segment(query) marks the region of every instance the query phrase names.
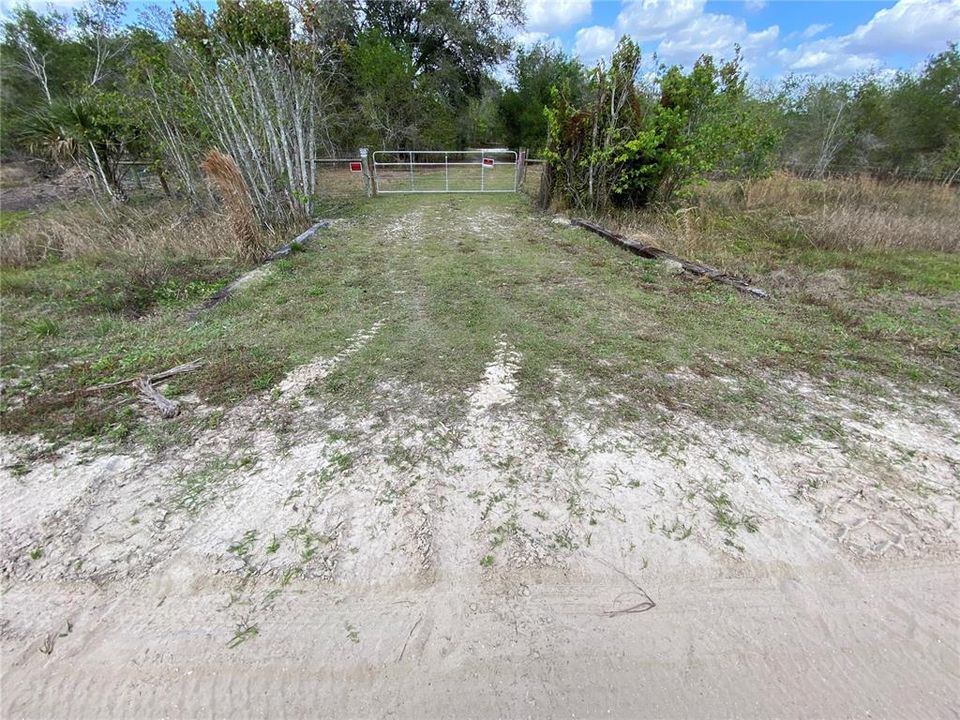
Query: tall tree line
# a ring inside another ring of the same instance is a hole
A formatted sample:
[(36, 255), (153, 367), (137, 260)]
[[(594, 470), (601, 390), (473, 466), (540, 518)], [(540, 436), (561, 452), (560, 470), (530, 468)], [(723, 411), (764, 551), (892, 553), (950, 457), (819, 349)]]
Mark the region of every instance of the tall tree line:
[(132, 158), (151, 162), (170, 190), (197, 197), (207, 191), (198, 178), (199, 161), (212, 146), (227, 152), (238, 164), (261, 222), (310, 213), (316, 192), (311, 158), (355, 154), (357, 147), (467, 147), (500, 140), (499, 103), (503, 88), (491, 77), (496, 65), (506, 60), (511, 50), (507, 30), (523, 24), (521, 0), (220, 0), (212, 12), (192, 3), (167, 12), (158, 9), (130, 25), (123, 0), (90, 0), (69, 15), (17, 7), (3, 27), (2, 81), (2, 144), (5, 152), (16, 149), (85, 167), (102, 192), (122, 203), (121, 162)]
[[(213, 147), (229, 154), (239, 165), (260, 222), (310, 214), (316, 193), (310, 158), (353, 154), (359, 145), (388, 149), (496, 146), (523, 147), (548, 155), (584, 198), (603, 185), (603, 194), (640, 204), (668, 197), (691, 178), (710, 172), (763, 172), (778, 163), (812, 175), (859, 170), (910, 173), (947, 179), (960, 175), (960, 52), (955, 44), (930, 59), (919, 72), (839, 81), (791, 76), (773, 93), (752, 93), (737, 59), (728, 64), (705, 56), (691, 69), (661, 66), (639, 77), (639, 49), (626, 40), (612, 58), (591, 69), (549, 44), (518, 50), (509, 39), (524, 22), (522, 0), (220, 0), (212, 12), (191, 3), (169, 12), (155, 9), (131, 23), (123, 0), (89, 0), (70, 13), (39, 12), (23, 4), (4, 25), (0, 66), (0, 137), (4, 152), (18, 150), (84, 166), (101, 192), (122, 203), (121, 163), (131, 158), (152, 163), (167, 190), (200, 199), (208, 192), (198, 173), (200, 159)], [(557, 140), (562, 129), (567, 141), (585, 144), (571, 153)]]
[(791, 77), (785, 81), (776, 99), (777, 119), (785, 134), (779, 155), (786, 166), (817, 176), (833, 171), (846, 172), (861, 170), (955, 180), (960, 176), (960, 49), (953, 43), (945, 50), (929, 59), (918, 73), (898, 73), (892, 79), (869, 74), (846, 80), (827, 80), (805, 77)]

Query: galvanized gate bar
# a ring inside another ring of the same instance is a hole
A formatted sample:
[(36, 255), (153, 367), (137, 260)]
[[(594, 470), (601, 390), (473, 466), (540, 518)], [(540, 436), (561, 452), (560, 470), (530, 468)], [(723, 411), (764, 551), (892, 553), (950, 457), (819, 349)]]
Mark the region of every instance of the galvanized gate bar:
[[(373, 179), (377, 194), (408, 193), (505, 193), (517, 192), (519, 172), (517, 152), (507, 150), (487, 150), (480, 150), (376, 151), (372, 154)], [(480, 166), (479, 180), (465, 168)], [(464, 186), (451, 188), (451, 172), (456, 183)], [(508, 184), (495, 182), (512, 178)], [(497, 173), (497, 167), (502, 167), (505, 172)], [(403, 182), (403, 174), (407, 175), (407, 183)], [(438, 175), (442, 167), (442, 180)]]

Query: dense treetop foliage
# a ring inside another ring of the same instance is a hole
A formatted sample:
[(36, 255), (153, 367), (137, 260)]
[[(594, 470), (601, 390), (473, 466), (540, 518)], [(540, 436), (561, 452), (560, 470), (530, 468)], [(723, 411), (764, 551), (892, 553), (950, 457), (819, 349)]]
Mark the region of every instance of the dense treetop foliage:
[(641, 71), (640, 47), (625, 37), (612, 58), (590, 69), (552, 45), (513, 48), (510, 37), (524, 22), (521, 0), (220, 0), (213, 12), (191, 3), (167, 13), (155, 10), (132, 23), (122, 0), (89, 0), (69, 14), (17, 7), (2, 28), (2, 142), (4, 152), (26, 152), (85, 167), (101, 191), (122, 202), (121, 162), (132, 159), (151, 162), (167, 189), (193, 197), (205, 191), (197, 166), (212, 147), (234, 156), (249, 186), (260, 219), (309, 213), (315, 191), (310, 158), (353, 155), (359, 145), (389, 149), (523, 146), (551, 161), (553, 181), (569, 201), (586, 206), (664, 202), (707, 173), (760, 174), (778, 164), (812, 175), (863, 170), (951, 178), (960, 174), (960, 50), (951, 44), (916, 73), (834, 80), (790, 76), (776, 91), (751, 91), (737, 52), (729, 62), (705, 55), (691, 68), (659, 66)]

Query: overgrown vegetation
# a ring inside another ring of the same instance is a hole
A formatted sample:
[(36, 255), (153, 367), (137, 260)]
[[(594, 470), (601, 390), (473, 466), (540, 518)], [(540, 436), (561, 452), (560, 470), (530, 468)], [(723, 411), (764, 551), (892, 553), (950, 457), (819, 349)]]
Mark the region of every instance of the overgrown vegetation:
[(0, 251), (0, 265), (21, 266), (60, 259), (71, 260), (85, 258), (96, 261), (109, 257), (123, 257), (131, 266), (163, 258), (212, 259), (231, 257), (236, 252), (229, 228), (221, 217), (200, 211), (179, 200), (140, 199), (123, 205), (102, 207), (83, 201), (41, 212), (23, 213), (14, 227), (5, 231)]
[[(348, 3), (269, 0), (222, 0), (212, 13), (197, 5), (142, 16), (139, 23), (125, 24), (126, 4), (117, 0), (91, 0), (70, 16), (18, 6), (4, 26), (3, 82), (4, 148), (15, 146), (59, 163), (76, 163), (88, 172), (97, 190), (118, 203), (127, 200), (121, 182), (123, 160), (149, 161), (166, 189), (199, 204), (207, 198), (198, 163), (213, 148), (232, 157), (241, 170), (258, 222), (267, 229), (305, 219), (314, 212), (318, 193), (312, 159), (356, 153), (357, 143), (404, 145), (423, 143), (457, 147), (490, 139), (497, 128), (477, 120), (484, 114), (495, 120), (499, 87), (488, 78), (493, 65), (506, 57), (510, 48), (503, 31), (506, 25), (523, 21), (519, 0), (471, 0), (467, 2), (380, 2)], [(495, 88), (492, 107), (482, 99)]]
[[(956, 389), (958, 207), (956, 185), (958, 49), (953, 45), (916, 73), (841, 83), (792, 79), (777, 93), (760, 97), (748, 83), (738, 55), (728, 62), (704, 56), (689, 69), (661, 66), (642, 72), (638, 45), (624, 38), (610, 62), (589, 70), (553, 47), (512, 50), (506, 34), (523, 19), (517, 0), (331, 3), (221, 0), (213, 11), (195, 5), (129, 23), (118, 0), (93, 0), (69, 16), (18, 7), (4, 26), (2, 142), (10, 148), (80, 169), (94, 192), (89, 201), (2, 215), (3, 426), (14, 432), (124, 439), (141, 417), (124, 390), (85, 395), (83, 389), (205, 358), (203, 370), (178, 379), (166, 390), (224, 406), (272, 389), (296, 364), (337, 351), (354, 332), (384, 319), (381, 334), (312, 390), (335, 402), (376, 396), (378, 383), (399, 379), (456, 399), (478, 377), (500, 337), (508, 336), (524, 358), (521, 390), (536, 399), (554, 368), (569, 369), (594, 393), (616, 367), (625, 391), (658, 407), (678, 402), (663, 377), (673, 369), (740, 375), (749, 390), (729, 402), (705, 396), (686, 399), (703, 414), (718, 418), (735, 403), (757, 404), (756, 369), (807, 371), (825, 377), (873, 374)], [(315, 156), (350, 154), (362, 143), (375, 147), (472, 147), (506, 142), (546, 152), (545, 187), (556, 204), (581, 209), (683, 255), (747, 276), (776, 295), (777, 306), (742, 302), (722, 288), (690, 280), (532, 216), (526, 197), (352, 200), (333, 209), (312, 167)], [(255, 288), (188, 322), (185, 313), (317, 215), (356, 218), (336, 226), (337, 242), (318, 238), (265, 270)], [(895, 167), (940, 178), (936, 183), (829, 177), (835, 170), (892, 171)], [(134, 192), (126, 178), (133, 160), (147, 164), (155, 185)], [(508, 88), (493, 78), (494, 66), (510, 57), (513, 80)], [(490, 212), (483, 239), (463, 215)], [(802, 180), (778, 170), (781, 164), (815, 177)]]
[[(210, 199), (198, 165), (211, 149), (229, 155), (241, 171), (258, 225), (270, 229), (307, 219), (322, 201), (312, 158), (354, 155), (359, 144), (392, 149), (497, 145), (525, 146), (550, 158), (549, 188), (560, 201), (583, 208), (663, 203), (710, 173), (741, 177), (762, 174), (778, 163), (819, 178), (834, 171), (903, 172), (953, 182), (960, 172), (960, 52), (955, 44), (929, 60), (923, 70), (886, 79), (870, 75), (842, 82), (792, 77), (775, 94), (750, 91), (738, 54), (728, 62), (704, 55), (688, 71), (676, 66), (641, 67), (638, 45), (624, 37), (610, 62), (588, 69), (551, 46), (513, 49), (508, 34), (524, 24), (521, 0), (366, 0), (348, 3), (305, 0), (220, 0), (213, 11), (197, 5), (145, 12), (132, 23), (122, 0), (88, 0), (69, 15), (17, 6), (3, 26), (2, 145), (83, 168), (95, 190), (116, 203), (127, 201), (123, 178), (130, 160), (148, 163), (164, 190), (201, 206)], [(494, 80), (496, 66), (510, 58), (511, 83)]]
[(695, 193), (701, 218), (717, 211), (742, 211), (759, 214), (753, 225), (765, 224), (774, 233), (788, 227), (794, 227), (817, 248), (848, 250), (917, 249), (960, 252), (960, 201), (954, 188), (917, 182), (878, 180), (864, 175), (830, 180), (801, 179), (783, 172), (765, 178), (742, 182), (708, 183)]
[(610, 210), (600, 216), (605, 223), (645, 237), (683, 257), (709, 257), (720, 266), (732, 271), (751, 271), (742, 264), (746, 258), (774, 270), (780, 257), (775, 245), (789, 240), (828, 267), (835, 261), (834, 251), (859, 252), (864, 258), (873, 252), (880, 263), (887, 262), (891, 277), (901, 277), (895, 263), (911, 263), (909, 255), (884, 255), (884, 251), (915, 250), (954, 253), (960, 251), (960, 204), (954, 189), (909, 181), (885, 181), (863, 176), (819, 180), (799, 178), (783, 171), (766, 177), (746, 180), (711, 181), (690, 190), (682, 207)]
[[(958, 255), (931, 251), (817, 249), (806, 232), (802, 212), (772, 229), (734, 201), (691, 222), (689, 237), (673, 229), (670, 236), (697, 259), (732, 266), (775, 294), (773, 303), (754, 302), (713, 283), (673, 275), (660, 265), (636, 258), (581, 230), (555, 225), (533, 214), (524, 196), (382, 198), (360, 205), (355, 220), (322, 233), (248, 289), (189, 323), (184, 312), (211, 288), (201, 280), (160, 285), (138, 313), (127, 312), (111, 284), (111, 270), (80, 260), (0, 272), (4, 293), (4, 430), (64, 436), (126, 437), (151, 431), (126, 389), (79, 397), (66, 392), (163, 369), (200, 356), (209, 362), (202, 370), (176, 379), (167, 392), (180, 396), (194, 393), (207, 403), (226, 407), (256, 393), (268, 393), (297, 365), (341, 351), (350, 336), (382, 320), (380, 332), (310, 391), (330, 408), (370, 407), (387, 388), (419, 387), (413, 398), (391, 390), (390, 403), (414, 402), (419, 414), (445, 420), (463, 410), (466, 394), (483, 373), (500, 340), (506, 339), (523, 357), (518, 390), (548, 421), (555, 411), (539, 403), (555, 394), (556, 370), (577, 379), (563, 390), (578, 407), (589, 397), (620, 419), (680, 406), (719, 423), (754, 423), (762, 433), (830, 431), (801, 426), (770, 384), (779, 373), (806, 372), (856, 393), (880, 378), (938, 386), (956, 392)], [(669, 373), (691, 368), (704, 382), (675, 384)], [(205, 426), (206, 419), (189, 412), (177, 424)], [(489, 221), (478, 227), (470, 218), (483, 212)], [(610, 402), (611, 392), (630, 401)]]
[(642, 89), (638, 84), (641, 59), (639, 45), (625, 37), (614, 53), (609, 70), (600, 65), (593, 74), (588, 105), (578, 108), (558, 90), (548, 114), (549, 130), (546, 156), (550, 170), (545, 176), (545, 192), (578, 209), (596, 211), (614, 205), (645, 206), (655, 201), (667, 203), (690, 183), (720, 168), (734, 175), (765, 172), (777, 138), (774, 131), (747, 96), (738, 58), (717, 66), (708, 55), (700, 59), (688, 75), (676, 66), (667, 70), (654, 88)]
[(820, 178), (829, 173), (869, 172), (883, 176), (919, 177), (949, 184), (960, 176), (960, 52), (954, 43), (949, 49), (931, 58), (918, 74), (901, 72), (891, 81), (868, 73), (844, 81), (792, 76), (783, 85), (775, 101), (778, 112), (776, 121), (786, 135), (780, 151), (781, 162), (796, 172)]

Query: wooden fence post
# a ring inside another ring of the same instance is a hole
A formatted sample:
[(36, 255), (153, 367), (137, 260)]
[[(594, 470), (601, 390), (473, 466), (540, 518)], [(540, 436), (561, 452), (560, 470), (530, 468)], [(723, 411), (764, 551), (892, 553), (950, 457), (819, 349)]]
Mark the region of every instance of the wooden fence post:
[(365, 190), (368, 197), (376, 197), (376, 184), (373, 175), (371, 160), (367, 148), (363, 147), (359, 149), (359, 154), (361, 162)]

